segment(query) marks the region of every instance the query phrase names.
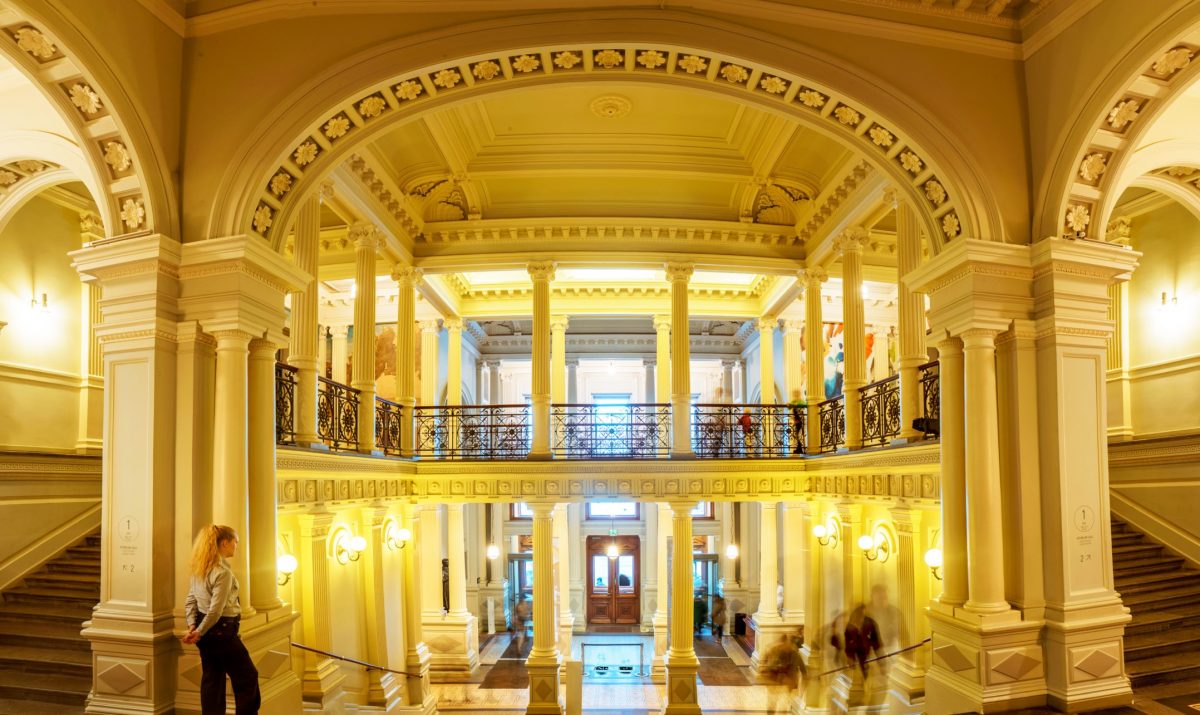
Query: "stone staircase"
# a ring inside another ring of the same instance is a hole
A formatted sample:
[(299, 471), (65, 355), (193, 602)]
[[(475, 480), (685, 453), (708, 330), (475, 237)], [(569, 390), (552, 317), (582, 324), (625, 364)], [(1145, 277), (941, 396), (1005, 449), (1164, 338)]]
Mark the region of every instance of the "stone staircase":
[(100, 594), (100, 536), (93, 533), (24, 579), (23, 584), (0, 593), (0, 714), (21, 713), (30, 715), (83, 713), (85, 701), (91, 686), (92, 670), (89, 642), (80, 635), (83, 622), (89, 619)]
[(1125, 650), (1126, 670), (1135, 688), (1166, 682), (1200, 682), (1200, 570), (1115, 517), (1111, 520), (1115, 585), (1125, 604), (1132, 612), (1132, 620), (1125, 630)]

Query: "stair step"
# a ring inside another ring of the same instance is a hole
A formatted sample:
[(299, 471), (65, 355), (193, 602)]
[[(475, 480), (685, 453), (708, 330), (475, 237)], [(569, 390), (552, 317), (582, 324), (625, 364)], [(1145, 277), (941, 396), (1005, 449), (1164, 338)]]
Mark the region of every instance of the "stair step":
[(1174, 569), (1166, 569), (1159, 571), (1149, 571), (1144, 573), (1132, 572), (1125, 572), (1115, 577), (1116, 590), (1123, 592), (1128, 588), (1174, 581), (1179, 580), (1189, 580), (1195, 578), (1200, 578), (1200, 571), (1189, 569), (1180, 570)]
[(99, 587), (99, 580), (88, 574), (67, 573), (57, 572), (42, 571), (26, 577), (26, 582), (34, 579), (47, 582), (61, 583), (70, 587)]
[(48, 604), (28, 603), (5, 603), (0, 606), (0, 623), (37, 621), (81, 628), (83, 623), (90, 619), (92, 615), (92, 608), (87, 608)]
[(1196, 604), (1200, 603), (1200, 585), (1182, 585), (1177, 587), (1172, 584), (1172, 587), (1138, 593), (1122, 599), (1124, 604), (1136, 613), (1151, 610), (1160, 610), (1177, 605)]
[(1176, 606), (1169, 609), (1144, 612), (1134, 614), (1133, 619), (1126, 627), (1125, 632), (1126, 636), (1138, 635), (1161, 631), (1168, 629), (1200, 625), (1200, 604), (1185, 606)]
[(1200, 624), (1137, 635), (1127, 635), (1124, 642), (1124, 651), (1126, 662), (1155, 657), (1164, 653), (1189, 652), (1200, 653)]
[(57, 648), (90, 650), (90, 643), (81, 635), (82, 623), (76, 624), (29, 620), (25, 621), (0, 621), (0, 644), (7, 646), (24, 646), (36, 643), (42, 646), (51, 646)]
[(36, 673), (14, 668), (0, 667), (0, 698), (23, 699), (68, 705), (83, 705), (91, 686), (91, 677), (48, 673)]
[(1129, 580), (1118, 580), (1116, 590), (1124, 597), (1130, 597), (1144, 593), (1189, 586), (1200, 586), (1200, 572), (1190, 571), (1174, 572), (1168, 571), (1135, 577)]
[(73, 705), (21, 699), (21, 700), (0, 697), (0, 713), (19, 713), (23, 715), (83, 715), (85, 711), (85, 704)]
[(1119, 575), (1136, 574), (1144, 574), (1168, 570), (1176, 571), (1183, 565), (1183, 558), (1174, 556), (1163, 556), (1142, 559), (1125, 563), (1114, 563), (1114, 572)]
[(1136, 660), (1126, 664), (1127, 672), (1135, 688), (1158, 683), (1200, 680), (1200, 653), (1170, 653), (1151, 658)]
[(86, 569), (88, 570), (95, 569), (98, 574), (101, 564), (99, 559), (94, 560), (70, 557), (63, 557), (46, 563), (46, 569), (53, 570)]
[(7, 646), (0, 651), (0, 668), (22, 669), (28, 671), (57, 673), (90, 677), (91, 669), (91, 651), (72, 648), (56, 648), (37, 645)]
[(1145, 537), (1141, 534), (1134, 532), (1128, 532), (1126, 533), (1115, 533), (1111, 536), (1113, 547), (1145, 543)]
[(25, 586), (5, 591), (5, 601), (32, 602), (46, 602), (84, 604), (89, 607), (94, 605), (98, 600), (98, 592), (77, 592), (70, 590), (55, 588), (37, 588)]

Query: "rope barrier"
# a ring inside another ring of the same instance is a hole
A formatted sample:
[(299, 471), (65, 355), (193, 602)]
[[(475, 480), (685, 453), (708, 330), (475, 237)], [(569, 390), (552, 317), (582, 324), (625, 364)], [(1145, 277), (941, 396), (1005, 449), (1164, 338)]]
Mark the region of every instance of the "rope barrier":
[(377, 670), (395, 674), (407, 677), (420, 677), (409, 673), (380, 666), (338, 655), (329, 652), (299, 644), (294, 642), (290, 642), (291, 646), (298, 649), (311, 652), (342, 661), (362, 666), (369, 670)]
[[(919, 642), (891, 653), (862, 661), (865, 663), (870, 663), (886, 659), (918, 648), (932, 641), (928, 637)], [(858, 665), (849, 665), (820, 673), (817, 677), (821, 677), (858, 667)]]

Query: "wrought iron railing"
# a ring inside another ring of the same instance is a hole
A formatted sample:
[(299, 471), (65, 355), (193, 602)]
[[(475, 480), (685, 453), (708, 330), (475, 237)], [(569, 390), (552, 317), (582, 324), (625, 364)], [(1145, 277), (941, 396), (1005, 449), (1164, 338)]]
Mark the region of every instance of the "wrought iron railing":
[(402, 411), (400, 404), (376, 396), (375, 407), (376, 420), (375, 425), (376, 448), (380, 450), (386, 455), (399, 455), (401, 451), (401, 443), (400, 432)]
[(845, 444), (846, 435), (845, 414), (845, 400), (843, 394), (823, 402), (819, 404), (820, 436), (819, 450), (823, 453), (836, 451), (839, 447)]
[(529, 405), (515, 405), (443, 406), (418, 406), (413, 409), (415, 437), (414, 455), (423, 458), (452, 459), (515, 459), (527, 457), (531, 442), (531, 426)]
[(886, 445), (899, 436), (901, 427), (900, 406), (900, 392), (899, 375), (894, 375), (888, 378), (866, 385), (860, 389), (862, 436), (864, 446), (873, 445)]
[(925, 437), (938, 437), (940, 433), (940, 398), (939, 361), (933, 361), (922, 365), (918, 369), (919, 379), (921, 386), (921, 415), (919, 425), (914, 425), (923, 432)]
[(552, 451), (556, 457), (575, 459), (617, 458), (634, 459), (665, 457), (670, 451), (670, 406), (666, 404), (634, 404), (612, 405), (582, 404), (554, 404), (551, 408)]
[(281, 362), (276, 362), (275, 369), (276, 391), (275, 399), (277, 444), (294, 445), (296, 440), (296, 408), (297, 368), (291, 366)]
[(318, 377), (317, 428), (318, 436), (333, 450), (352, 449), (357, 446), (357, 425), (360, 394), (358, 390), (322, 377)]
[(794, 412), (789, 405), (765, 404), (693, 404), (692, 425), (693, 451), (698, 458), (763, 458), (780, 457), (804, 452), (805, 417), (803, 408)]

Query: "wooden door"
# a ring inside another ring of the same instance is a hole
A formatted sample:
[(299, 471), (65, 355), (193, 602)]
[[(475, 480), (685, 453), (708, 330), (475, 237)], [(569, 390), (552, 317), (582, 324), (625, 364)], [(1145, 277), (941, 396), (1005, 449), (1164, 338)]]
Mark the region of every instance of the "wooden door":
[[(588, 587), (587, 610), (587, 622), (601, 624), (636, 624), (640, 622), (640, 541), (638, 536), (589, 536), (587, 540)], [(608, 557), (609, 546), (615, 542), (617, 549), (617, 558)]]

